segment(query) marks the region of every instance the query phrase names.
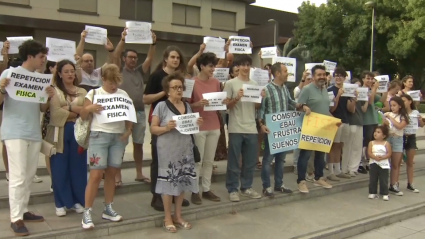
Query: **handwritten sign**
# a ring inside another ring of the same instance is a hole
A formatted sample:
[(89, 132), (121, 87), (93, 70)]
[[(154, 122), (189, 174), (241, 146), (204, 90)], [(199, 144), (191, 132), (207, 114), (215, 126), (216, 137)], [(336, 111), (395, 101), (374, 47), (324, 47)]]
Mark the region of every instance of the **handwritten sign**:
[(335, 102), (335, 96), (333, 92), (331, 90), (329, 93), (328, 91), (328, 95), (330, 102), (330, 106), (334, 106)]
[(93, 26), (86, 25), (85, 28), (85, 29), (87, 32), (86, 39), (85, 37), (85, 42), (88, 43), (102, 45), (106, 45), (107, 41), (107, 29)]
[(345, 97), (352, 97), (352, 98), (356, 97), (355, 92), (356, 94), (356, 90), (359, 88), (358, 84), (355, 84), (343, 83), (343, 87), (344, 93), (340, 96)]
[(296, 80), (296, 60), (295, 58), (281, 57), (274, 57), (272, 60), (272, 64), (278, 63), (282, 63), (283, 64), (287, 67), (288, 73), (288, 82), (295, 82)]
[(413, 114), (413, 113), (408, 115), (410, 119), (408, 123), (404, 129), (404, 134), (416, 134), (417, 131), (419, 126), (418, 117), (419, 119), (418, 114)]
[(204, 106), (204, 111), (212, 111), (223, 110), (227, 110), (227, 105), (225, 104), (223, 104), (223, 102), (227, 97), (227, 92), (215, 92), (211, 93), (207, 93), (203, 94), (203, 99), (205, 99), (209, 101), (209, 104)]
[(302, 122), (304, 115), (304, 113), (297, 111), (288, 111), (272, 114), (266, 114), (266, 125), (271, 132), (267, 135), (270, 149), (270, 154), (272, 155), (277, 153), (284, 152), (298, 148), (301, 131)]
[(361, 87), (357, 88), (357, 94), (358, 92), (357, 99), (359, 101), (368, 101), (369, 99), (368, 95), (369, 91), (370, 90), (366, 87)]
[(305, 66), (305, 70), (308, 70), (310, 73), (311, 75), (312, 73), (311, 71), (314, 66), (319, 65), (323, 65), (323, 63), (306, 63)]
[(225, 40), (221, 38), (209, 37), (204, 37), (204, 40), (203, 40), (206, 46), (204, 52), (209, 52), (213, 53), (218, 57), (216, 58), (224, 59), (225, 57), (225, 49), (224, 51), (225, 44)]
[(195, 84), (195, 80), (189, 79), (185, 79), (184, 84), (186, 89), (185, 90), (182, 97), (187, 98), (191, 98), (192, 96), (194, 85)]
[(249, 37), (239, 36), (231, 36), (228, 38), (232, 40), (231, 41), (229, 48), (229, 53), (238, 54), (252, 54), (251, 42)]
[(261, 58), (263, 59), (277, 57), (277, 50), (276, 46), (272, 47), (267, 47), (261, 48)]
[(96, 118), (99, 123), (108, 123), (122, 121), (129, 121), (137, 123), (136, 112), (134, 107), (133, 102), (130, 98), (120, 94), (113, 94), (109, 95), (94, 95), (94, 102), (103, 106), (103, 109), (100, 114), (94, 114)]
[(15, 68), (10, 68), (7, 76), (10, 80), (9, 85), (5, 88), (11, 98), (15, 100), (36, 103), (46, 103), (48, 99), (48, 96), (46, 92), (46, 88), (50, 86), (52, 83), (53, 74), (42, 74), (30, 72), (20, 67)]
[(384, 93), (388, 91), (389, 76), (387, 75), (383, 75), (379, 76), (376, 76), (375, 78), (377, 81), (379, 85), (379, 88), (377, 89), (377, 93)]
[(71, 61), (75, 63), (75, 60), (74, 55), (76, 51), (76, 42), (74, 41), (65, 40), (47, 37), (46, 38), (46, 45), (49, 49), (48, 53), (47, 58), (49, 61), (58, 62), (65, 59)]
[(337, 65), (337, 63), (335, 62), (325, 60), (324, 59), (323, 64), (325, 67), (327, 72), (334, 71)]
[(241, 99), (242, 102), (246, 102), (261, 103), (262, 97), (261, 98), (261, 93), (264, 87), (263, 86), (259, 86), (253, 85), (243, 84), (243, 94), (244, 94)]
[(151, 44), (153, 43), (151, 27), (151, 23), (146, 22), (128, 21), (126, 23), (127, 30), (127, 34), (125, 38), (125, 42), (127, 43), (134, 44)]
[(417, 91), (408, 91), (407, 94), (410, 95), (413, 100), (414, 101), (419, 102), (417, 101), (421, 101), (420, 90), (415, 90)]
[(24, 42), (28, 40), (33, 40), (33, 37), (31, 36), (23, 36), (21, 37), (7, 37), (7, 39), (10, 43), (10, 45), (8, 53), (11, 54), (18, 54), (19, 52), (19, 46)]
[(213, 77), (217, 79), (221, 82), (226, 82), (228, 80), (229, 74), (229, 68), (215, 68), (215, 71), (213, 73)]
[(176, 122), (177, 127), (175, 128), (182, 134), (192, 134), (199, 133), (199, 126), (197, 123), (198, 118), (200, 117), (198, 113), (194, 113), (190, 114), (178, 115), (172, 117)]
[(312, 112), (308, 115), (305, 115), (303, 121), (301, 133), (300, 138), (299, 148), (302, 149), (318, 151), (322, 152), (329, 153), (335, 136), (338, 129), (337, 123), (342, 121), (340, 119)]
[(264, 86), (268, 84), (270, 80), (268, 71), (260, 68), (251, 68), (250, 71), (250, 79), (255, 81), (257, 82), (259, 86)]

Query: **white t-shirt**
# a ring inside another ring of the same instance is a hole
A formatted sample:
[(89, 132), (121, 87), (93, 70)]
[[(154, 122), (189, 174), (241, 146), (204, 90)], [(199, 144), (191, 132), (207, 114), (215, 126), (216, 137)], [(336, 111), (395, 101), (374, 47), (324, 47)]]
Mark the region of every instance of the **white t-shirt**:
[[(404, 132), (404, 129), (397, 129), (391, 122), (389, 128), (389, 133), (398, 136), (403, 136)], [(389, 115), (394, 118), (396, 122), (400, 123), (402, 119), (401, 115), (396, 115), (395, 113), (391, 112), (390, 111)]]
[(294, 98), (297, 103), (298, 101), (298, 100), (301, 90), (297, 85), (294, 89)]
[[(96, 131), (110, 133), (124, 133), (125, 131), (125, 121), (114, 122), (108, 123), (99, 123), (94, 112), (94, 114), (93, 120), (91, 126), (91, 131)], [(127, 93), (123, 90), (119, 89), (117, 89), (117, 93), (111, 94), (107, 92), (101, 87), (94, 90), (90, 90), (85, 97), (91, 101), (92, 101), (93, 96), (93, 92), (96, 91), (95, 95), (123, 95), (127, 97), (129, 97)]]
[(81, 70), (82, 77), (80, 85), (85, 85), (93, 87), (100, 87), (102, 84), (101, 72), (101, 68), (99, 66), (99, 68), (92, 70), (94, 71), (90, 74), (87, 73), (83, 70)]

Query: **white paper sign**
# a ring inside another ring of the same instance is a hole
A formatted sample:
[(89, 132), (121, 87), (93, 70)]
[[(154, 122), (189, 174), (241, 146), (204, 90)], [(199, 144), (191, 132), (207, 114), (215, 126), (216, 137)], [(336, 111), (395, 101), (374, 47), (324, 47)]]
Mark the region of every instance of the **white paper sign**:
[(410, 119), (408, 123), (404, 129), (404, 134), (416, 134), (417, 131), (419, 126), (418, 118), (419, 118), (417, 114), (410, 114), (409, 117)]
[(113, 94), (109, 95), (94, 95), (94, 102), (103, 106), (103, 109), (100, 114), (94, 114), (96, 118), (99, 123), (108, 123), (120, 121), (129, 121), (137, 123), (136, 111), (134, 107), (133, 102), (130, 98), (120, 94)]
[(252, 54), (252, 51), (250, 37), (238, 36), (231, 36), (228, 38), (232, 40), (231, 41), (229, 48), (229, 53), (238, 54)]
[(4, 44), (1, 40), (0, 42), (0, 61), (3, 61), (3, 54), (2, 56), (1, 51), (3, 48), (3, 44)]
[(277, 57), (277, 50), (276, 46), (272, 47), (267, 47), (261, 48), (261, 58), (266, 59), (266, 58), (270, 58)]
[(335, 102), (334, 103), (335, 96), (331, 90), (329, 93), (328, 91), (328, 96), (330, 101), (330, 105), (328, 106), (334, 106)]
[(125, 42), (127, 43), (142, 44), (153, 44), (151, 28), (151, 23), (146, 22), (128, 21), (126, 23), (127, 30), (127, 34), (125, 38)]
[(382, 76), (377, 76), (374, 78), (378, 81), (379, 87), (377, 91), (377, 93), (384, 93), (388, 91), (388, 87), (389, 77), (388, 75), (380, 75)]
[(415, 90), (417, 91), (408, 91), (407, 94), (411, 96), (414, 102), (415, 101), (417, 102), (421, 100), (420, 94), (420, 90)]
[(260, 86), (251, 85), (247, 84), (243, 84), (243, 92), (244, 94), (242, 98), (241, 99), (242, 102), (248, 102), (261, 103), (262, 97), (261, 98), (261, 93), (264, 87)]
[(199, 133), (199, 126), (197, 123), (199, 116), (200, 118), (199, 113), (191, 113), (193, 114), (189, 114), (179, 115), (173, 116), (173, 120), (175, 120), (177, 125), (176, 129), (182, 134), (194, 134)]
[(20, 45), (24, 42), (28, 40), (33, 40), (33, 37), (31, 36), (24, 36), (22, 37), (7, 37), (7, 39), (10, 43), (10, 45), (8, 53), (11, 54), (17, 54), (19, 53), (19, 49), (18, 49)]
[(227, 110), (227, 105), (223, 104), (223, 102), (227, 97), (227, 92), (215, 92), (213, 93), (207, 93), (203, 94), (203, 99), (205, 99), (209, 101), (209, 104), (204, 106), (204, 111), (212, 111), (223, 110)]
[(296, 82), (296, 60), (295, 58), (281, 57), (276, 57), (272, 59), (272, 64), (278, 63), (278, 62), (283, 64), (287, 67), (288, 73), (288, 82)]
[(224, 59), (225, 57), (225, 49), (224, 51), (225, 45), (225, 40), (221, 38), (209, 37), (204, 37), (204, 40), (203, 40), (206, 46), (204, 52), (209, 52), (213, 53), (218, 57), (216, 58)]
[(46, 88), (50, 86), (52, 83), (53, 74), (49, 74), (29, 73), (25, 69), (19, 68), (10, 68), (7, 77), (10, 81), (9, 85), (5, 88), (11, 98), (15, 100), (36, 103), (46, 103), (48, 99)]
[(46, 37), (46, 45), (49, 49), (48, 53), (47, 58), (49, 61), (58, 62), (65, 59), (71, 61), (75, 63), (75, 60), (74, 55), (76, 51), (76, 42), (74, 41), (65, 40), (53, 38)]
[(357, 94), (358, 92), (357, 99), (359, 101), (368, 101), (369, 99), (368, 95), (369, 91), (370, 90), (366, 87), (361, 87), (357, 88)]
[(221, 82), (226, 82), (228, 80), (229, 72), (229, 68), (215, 68), (215, 70), (213, 74), (213, 77), (217, 79)]
[(183, 93), (183, 98), (190, 98), (192, 97), (193, 87), (194, 89), (195, 80), (189, 79), (185, 79), (185, 80), (184, 84), (186, 89)]
[(312, 73), (311, 71), (314, 66), (319, 65), (323, 65), (323, 63), (306, 63), (305, 66), (305, 70), (308, 70), (310, 73), (311, 75)]
[(384, 159), (386, 160), (382, 160), (378, 161), (374, 160), (375, 163), (383, 169), (390, 169), (390, 164), (388, 159)]
[(259, 86), (264, 86), (268, 84), (270, 80), (269, 78), (269, 74), (267, 70), (264, 70), (260, 68), (251, 68), (250, 71), (250, 79), (257, 82)]
[(326, 68), (326, 72), (334, 71), (337, 65), (337, 63), (335, 62), (333, 62), (325, 60), (324, 59), (323, 64), (325, 67)]
[(93, 26), (86, 25), (85, 28), (85, 29), (87, 32), (86, 39), (85, 37), (85, 42), (88, 43), (102, 45), (106, 45), (107, 41), (107, 29)]
[(352, 97), (352, 98), (356, 97), (355, 94), (357, 88), (359, 88), (358, 84), (355, 84), (343, 83), (343, 87), (344, 93), (340, 96), (345, 97)]

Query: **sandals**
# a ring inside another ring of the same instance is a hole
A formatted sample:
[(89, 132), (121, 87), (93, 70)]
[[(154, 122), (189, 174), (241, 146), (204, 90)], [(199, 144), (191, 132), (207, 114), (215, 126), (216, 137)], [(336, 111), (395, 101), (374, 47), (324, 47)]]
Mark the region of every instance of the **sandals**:
[(143, 177), (140, 179), (136, 178), (135, 181), (138, 182), (151, 183), (151, 180), (147, 177)]
[(192, 225), (188, 222), (182, 221), (184, 222), (174, 222), (173, 220), (173, 222), (177, 227), (185, 230), (189, 230), (192, 229)]
[(163, 224), (163, 228), (165, 232), (172, 233), (176, 233), (177, 231), (176, 226), (172, 224), (170, 225), (166, 225), (164, 220)]
[(115, 187), (121, 187), (122, 185), (122, 181), (120, 180), (115, 182)]

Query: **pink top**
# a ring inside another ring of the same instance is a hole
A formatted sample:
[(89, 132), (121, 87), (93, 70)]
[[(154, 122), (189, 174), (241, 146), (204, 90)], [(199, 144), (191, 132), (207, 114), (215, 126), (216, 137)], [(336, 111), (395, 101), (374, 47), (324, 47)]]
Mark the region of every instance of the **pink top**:
[[(220, 81), (215, 78), (211, 78), (206, 81), (202, 80), (201, 81), (198, 77), (194, 77), (195, 82), (193, 90), (192, 97), (189, 102), (193, 103), (198, 102), (203, 99), (203, 94), (206, 93), (221, 92)], [(208, 131), (213, 130), (220, 129), (220, 122), (218, 116), (217, 111), (204, 111), (202, 107), (193, 108), (193, 112), (198, 112), (203, 119), (203, 123), (200, 128), (200, 131)]]

